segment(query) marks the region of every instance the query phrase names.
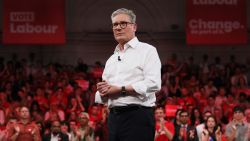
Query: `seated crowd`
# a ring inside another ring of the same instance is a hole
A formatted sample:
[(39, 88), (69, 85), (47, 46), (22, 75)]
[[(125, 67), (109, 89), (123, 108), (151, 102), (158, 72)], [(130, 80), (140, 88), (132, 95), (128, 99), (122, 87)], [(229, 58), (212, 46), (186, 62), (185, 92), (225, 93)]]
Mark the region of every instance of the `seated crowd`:
[[(96, 83), (100, 81), (103, 68), (101, 62), (96, 62), (94, 66), (85, 65), (80, 58), (76, 65), (65, 65), (57, 63), (52, 63), (45, 66), (31, 58), (28, 60), (14, 57), (10, 60), (6, 61), (1, 57), (0, 62), (0, 141), (14, 140), (41, 141), (59, 140), (64, 141), (108, 141), (108, 132), (106, 123), (109, 111), (106, 104), (95, 104), (94, 100), (96, 89)], [(193, 57), (188, 58), (188, 60), (180, 61), (174, 53), (170, 59), (162, 63), (162, 88), (156, 95), (157, 98), (155, 112), (156, 125), (155, 132), (155, 141), (239, 141), (246, 141), (250, 139), (250, 91), (249, 87), (250, 81), (250, 62), (242, 63), (237, 62), (234, 56), (231, 56), (229, 62), (224, 64), (220, 62), (220, 57), (216, 57), (214, 61), (210, 61), (208, 56), (204, 55), (200, 63), (196, 63)], [(166, 108), (171, 106), (176, 108)]]

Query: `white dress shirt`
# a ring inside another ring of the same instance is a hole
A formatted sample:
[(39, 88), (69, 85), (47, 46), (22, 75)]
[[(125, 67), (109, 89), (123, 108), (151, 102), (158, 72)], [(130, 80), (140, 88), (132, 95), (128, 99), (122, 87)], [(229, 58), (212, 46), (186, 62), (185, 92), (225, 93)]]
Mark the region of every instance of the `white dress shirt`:
[(61, 140), (59, 136), (59, 134), (58, 134), (54, 136), (51, 132), (51, 140), (49, 141), (60, 141)]
[(202, 123), (196, 126), (196, 130), (198, 137), (199, 141), (201, 141), (202, 132), (205, 127), (205, 125), (206, 124)]
[(113, 55), (107, 60), (103, 74), (102, 79), (106, 81), (110, 84), (118, 87), (131, 85), (137, 94), (131, 94), (123, 96), (118, 94), (118, 95), (110, 97), (106, 101), (100, 97), (100, 93), (97, 91), (95, 99), (96, 103), (108, 102), (108, 107), (121, 106), (125, 106), (129, 104), (138, 104), (144, 106), (150, 107), (154, 106), (156, 101), (155, 92), (159, 91), (161, 87), (161, 64), (156, 48), (146, 43), (141, 42), (135, 37), (124, 45), (124, 50), (120, 52), (118, 45), (117, 45)]

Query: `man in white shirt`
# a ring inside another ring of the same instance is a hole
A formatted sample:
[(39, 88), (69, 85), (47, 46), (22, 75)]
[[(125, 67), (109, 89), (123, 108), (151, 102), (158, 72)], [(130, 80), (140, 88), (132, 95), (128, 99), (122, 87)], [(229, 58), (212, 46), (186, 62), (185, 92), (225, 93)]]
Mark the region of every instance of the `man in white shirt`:
[(151, 45), (139, 41), (135, 35), (137, 27), (136, 23), (136, 17), (133, 11), (123, 8), (121, 8), (113, 12), (111, 16), (114, 37), (118, 44), (115, 49), (114, 54), (107, 60), (102, 77), (103, 81), (97, 84), (96, 102), (107, 102), (110, 112), (108, 119), (109, 137), (109, 141), (136, 141), (140, 140), (147, 141), (154, 141), (154, 130), (155, 126), (154, 117), (154, 113), (152, 107), (155, 106), (155, 92), (159, 91), (161, 87), (161, 63), (156, 48)]

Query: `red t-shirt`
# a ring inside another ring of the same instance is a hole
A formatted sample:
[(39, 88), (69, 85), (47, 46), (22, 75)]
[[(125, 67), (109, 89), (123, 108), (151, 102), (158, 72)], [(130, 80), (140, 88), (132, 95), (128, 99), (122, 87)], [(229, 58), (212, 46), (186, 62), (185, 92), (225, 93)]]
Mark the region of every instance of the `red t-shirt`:
[[(159, 124), (156, 124), (156, 129), (155, 127), (156, 132), (157, 132), (161, 135), (156, 136), (155, 141), (169, 141), (165, 133), (161, 131), (160, 132), (160, 128)], [(174, 124), (171, 122), (166, 121), (165, 123), (165, 127), (174, 135), (175, 131), (174, 128)]]

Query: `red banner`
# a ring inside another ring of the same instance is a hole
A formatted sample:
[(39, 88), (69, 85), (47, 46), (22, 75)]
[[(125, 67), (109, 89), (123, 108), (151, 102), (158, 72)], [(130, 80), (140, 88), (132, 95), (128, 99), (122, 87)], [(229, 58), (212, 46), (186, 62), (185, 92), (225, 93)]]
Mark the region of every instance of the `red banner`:
[(4, 0), (4, 4), (3, 9), (4, 9), (3, 28), (3, 43), (6, 44), (61, 44), (65, 43), (65, 7), (64, 0)]
[(186, 38), (187, 44), (205, 44), (209, 45), (214, 44), (222, 44), (226, 45), (235, 44), (247, 44), (247, 13), (246, 0), (186, 0)]
[(179, 105), (165, 105), (165, 111), (166, 117), (175, 117), (176, 112), (178, 109), (182, 109), (183, 108)]

